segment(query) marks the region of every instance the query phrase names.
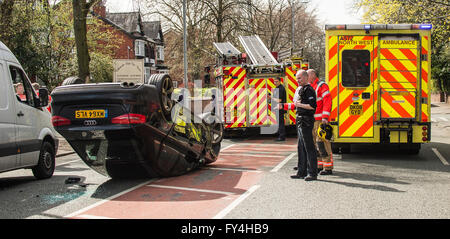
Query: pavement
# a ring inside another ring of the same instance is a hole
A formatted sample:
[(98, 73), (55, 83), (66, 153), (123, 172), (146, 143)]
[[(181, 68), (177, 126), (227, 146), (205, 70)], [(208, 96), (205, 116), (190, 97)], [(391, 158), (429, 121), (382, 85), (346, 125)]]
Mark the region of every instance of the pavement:
[(61, 157), (69, 155), (75, 153), (73, 149), (70, 145), (65, 138), (58, 134), (57, 136), (59, 140), (59, 145), (56, 157)]
[(450, 103), (440, 102), (433, 102), (431, 105), (431, 111), (432, 115), (435, 114), (450, 114)]

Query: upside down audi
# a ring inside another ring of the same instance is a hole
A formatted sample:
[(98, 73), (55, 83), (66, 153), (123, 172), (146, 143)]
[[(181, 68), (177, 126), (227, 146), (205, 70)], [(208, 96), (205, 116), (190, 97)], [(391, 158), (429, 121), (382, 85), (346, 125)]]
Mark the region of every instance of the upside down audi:
[(216, 161), (219, 153), (223, 134), (223, 125), (212, 112), (199, 115), (194, 115), (190, 110), (183, 107), (183, 96), (175, 100), (172, 96), (174, 87), (168, 74), (154, 74), (143, 84), (123, 83), (107, 83), (66, 85), (55, 88), (51, 95), (53, 99), (52, 103), (53, 111), (52, 122), (55, 128), (69, 143), (75, 151), (89, 167), (102, 174), (114, 178), (178, 176), (206, 164)]

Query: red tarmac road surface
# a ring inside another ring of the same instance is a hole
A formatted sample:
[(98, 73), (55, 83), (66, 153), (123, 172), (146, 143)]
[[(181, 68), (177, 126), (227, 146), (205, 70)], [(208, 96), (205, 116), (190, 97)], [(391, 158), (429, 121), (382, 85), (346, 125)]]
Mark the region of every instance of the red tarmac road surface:
[(78, 211), (68, 216), (70, 218), (104, 218), (149, 219), (162, 218), (167, 219), (222, 218), (240, 202), (257, 189), (257, 185), (261, 178), (290, 156), (296, 152), (296, 139), (291, 139), (278, 145), (271, 140), (256, 140), (232, 145), (223, 149), (216, 162), (200, 169), (178, 177), (163, 178), (150, 181), (119, 195)]

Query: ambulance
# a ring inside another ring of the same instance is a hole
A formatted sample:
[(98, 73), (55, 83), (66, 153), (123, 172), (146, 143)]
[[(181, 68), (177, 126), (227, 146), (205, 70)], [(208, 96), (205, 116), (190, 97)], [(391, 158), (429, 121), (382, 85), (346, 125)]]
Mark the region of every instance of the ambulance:
[(332, 97), (332, 110), (330, 118), (330, 123), (333, 128), (333, 137), (332, 144), (333, 152), (347, 153), (351, 152), (351, 145), (363, 143), (384, 144), (397, 144), (402, 149), (412, 153), (419, 153), (421, 144), (430, 142), (431, 138), (430, 106), (431, 52), (431, 24), (377, 24), (371, 25), (355, 24), (353, 25), (326, 25), (326, 80), (329, 86)]

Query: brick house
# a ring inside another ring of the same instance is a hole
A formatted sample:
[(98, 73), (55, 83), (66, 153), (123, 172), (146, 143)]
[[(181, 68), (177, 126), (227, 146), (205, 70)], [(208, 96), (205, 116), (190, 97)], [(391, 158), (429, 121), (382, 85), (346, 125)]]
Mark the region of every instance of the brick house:
[(122, 43), (115, 52), (113, 58), (116, 59), (144, 59), (145, 73), (146, 80), (151, 74), (162, 73), (168, 73), (168, 67), (164, 65), (164, 40), (162, 34), (160, 22), (143, 22), (140, 12), (128, 12), (114, 13), (106, 12), (106, 8), (103, 1), (93, 7), (92, 16), (101, 20), (106, 23), (106, 31), (112, 32), (112, 33), (116, 39), (120, 39)]

